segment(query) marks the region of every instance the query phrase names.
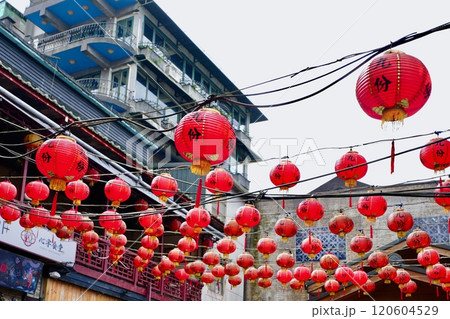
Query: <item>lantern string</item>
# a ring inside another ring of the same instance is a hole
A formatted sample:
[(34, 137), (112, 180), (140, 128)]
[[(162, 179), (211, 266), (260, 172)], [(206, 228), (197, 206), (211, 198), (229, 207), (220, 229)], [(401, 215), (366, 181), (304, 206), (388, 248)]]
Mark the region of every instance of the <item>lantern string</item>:
[(395, 152), (395, 145), (394, 138), (391, 143), (391, 174), (394, 173), (394, 168)]

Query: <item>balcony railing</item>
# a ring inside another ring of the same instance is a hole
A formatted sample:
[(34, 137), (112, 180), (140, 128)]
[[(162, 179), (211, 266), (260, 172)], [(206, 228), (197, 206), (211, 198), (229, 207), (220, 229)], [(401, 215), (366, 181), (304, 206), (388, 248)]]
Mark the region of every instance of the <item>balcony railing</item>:
[(93, 94), (100, 97), (103, 96), (124, 103), (129, 103), (133, 96), (133, 91), (128, 90), (125, 86), (113, 81), (102, 80), (98, 78), (86, 78), (77, 80), (78, 85), (79, 84), (88, 90)]
[(42, 52), (47, 52), (51, 50), (55, 50), (71, 44), (92, 38), (110, 38), (134, 48), (136, 47), (136, 37), (132, 32), (132, 31), (120, 25), (113, 23), (99, 22), (101, 23), (89, 24), (80, 26), (54, 35), (39, 40), (37, 44), (37, 49)]
[[(142, 272), (138, 272), (134, 265), (133, 261), (136, 254), (130, 251), (126, 251), (119, 263), (114, 266), (108, 258), (110, 245), (108, 241), (101, 239), (99, 242), (99, 248), (90, 259), (89, 254), (78, 244), (74, 270), (84, 275), (95, 278), (101, 281), (109, 283), (139, 294), (158, 300), (172, 300), (195, 301), (200, 301), (203, 284), (197, 280), (189, 279), (182, 283), (171, 273), (158, 280), (152, 275), (151, 269), (158, 264), (151, 259), (146, 268)], [(74, 233), (74, 240), (80, 242), (80, 234)]]

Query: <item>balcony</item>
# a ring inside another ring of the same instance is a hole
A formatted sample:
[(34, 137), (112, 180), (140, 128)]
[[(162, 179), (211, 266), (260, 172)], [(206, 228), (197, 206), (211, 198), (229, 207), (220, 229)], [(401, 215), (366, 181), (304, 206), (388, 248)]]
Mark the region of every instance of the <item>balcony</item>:
[[(108, 257), (109, 251), (109, 242), (103, 239), (99, 240), (99, 248), (90, 259), (88, 254), (79, 244), (77, 248), (76, 262), (73, 268), (78, 273), (122, 288), (141, 295), (149, 297), (154, 300), (170, 300), (193, 301), (200, 301), (203, 284), (199, 280), (189, 279), (182, 283), (175, 277), (173, 273), (163, 277), (159, 280), (154, 277), (151, 273), (151, 269), (158, 263), (150, 259), (150, 262), (143, 272), (138, 272), (134, 265), (133, 261), (136, 254), (130, 251), (126, 252), (118, 264), (113, 265)], [(74, 241), (80, 242), (81, 239), (79, 234), (75, 233)]]
[(39, 40), (36, 44), (37, 50), (54, 59), (59, 68), (70, 74), (92, 68), (97, 67), (107, 68), (112, 66), (117, 63), (122, 63), (131, 58), (135, 54), (136, 42), (136, 37), (131, 31), (115, 23), (110, 23), (102, 22), (100, 23), (83, 25)]

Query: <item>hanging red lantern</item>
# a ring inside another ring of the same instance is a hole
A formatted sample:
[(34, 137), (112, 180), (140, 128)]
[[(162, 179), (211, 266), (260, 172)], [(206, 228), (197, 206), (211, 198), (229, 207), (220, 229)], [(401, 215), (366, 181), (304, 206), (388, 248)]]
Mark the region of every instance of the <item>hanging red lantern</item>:
[(449, 212), (450, 210), (450, 179), (449, 179), (445, 181), (434, 190), (434, 199), (437, 204), (443, 207), (445, 212)]
[(148, 250), (154, 251), (159, 245), (159, 239), (155, 236), (151, 236), (145, 235), (147, 236), (143, 236), (141, 240), (141, 246), (147, 249)]
[(224, 228), (224, 234), (231, 237), (231, 239), (235, 240), (244, 233), (242, 229), (241, 225), (239, 225), (235, 219), (232, 219), (225, 223)]
[(158, 197), (160, 201), (165, 203), (169, 198), (174, 196), (178, 190), (178, 185), (176, 180), (168, 173), (162, 173), (161, 175), (157, 176), (152, 180), (151, 185), (151, 191)]
[(298, 233), (298, 228), (296, 222), (291, 218), (287, 216), (283, 218), (278, 220), (275, 225), (274, 229), (277, 234), (278, 235), (282, 237), (281, 241), (285, 242), (288, 242), (289, 238), (294, 236)]
[(134, 207), (136, 211), (141, 212), (145, 211), (149, 209), (149, 205), (147, 201), (145, 199), (141, 198), (135, 202)]
[(345, 187), (355, 187), (357, 184), (357, 180), (361, 179), (367, 172), (368, 166), (363, 164), (367, 163), (365, 158), (357, 152), (351, 150), (343, 155), (340, 159), (336, 161), (335, 165), (335, 169), (337, 176), (341, 179), (345, 181)]
[(189, 274), (187, 274), (184, 268), (179, 268), (181, 269), (177, 269), (174, 274), (176, 278), (181, 282), (179, 283), (183, 283), (189, 278)]
[(234, 183), (232, 175), (228, 172), (222, 168), (218, 167), (211, 171), (206, 175), (205, 182), (205, 186), (211, 193), (216, 194), (227, 193), (231, 191)]
[(406, 270), (402, 269), (397, 269), (395, 278), (393, 278), (394, 283), (396, 283), (401, 290), (403, 286), (403, 285), (407, 283), (411, 278), (410, 279), (410, 275)]
[(446, 273), (444, 277), (440, 279), (440, 284), (441, 282), (442, 287), (450, 287), (450, 269), (449, 267), (445, 267), (446, 271)]
[(233, 262), (230, 262), (225, 265), (225, 274), (229, 276), (235, 276), (239, 274), (240, 272), (240, 268), (237, 264)]
[(405, 297), (411, 297), (411, 295), (417, 291), (417, 284), (412, 280), (410, 280), (406, 283), (405, 283), (401, 289), (401, 291), (404, 295), (405, 293)]
[(189, 210), (187, 214), (186, 215), (186, 221), (188, 225), (194, 228), (194, 232), (198, 234), (202, 231), (202, 229), (208, 226), (211, 220), (211, 217), (209, 212), (205, 209), (200, 206), (201, 207), (194, 207), (193, 209)]
[(325, 282), (324, 287), (327, 292), (329, 292), (330, 296), (334, 296), (337, 291), (339, 291), (340, 287), (340, 283), (337, 280), (333, 279), (329, 279)]
[(350, 249), (354, 252), (357, 253), (360, 258), (364, 257), (366, 253), (370, 251), (372, 248), (373, 244), (371, 239), (363, 234), (364, 233), (360, 233), (351, 239), (350, 245)]
[(90, 191), (89, 190), (89, 186), (86, 184), (81, 180), (76, 180), (78, 181), (74, 181), (67, 183), (65, 191), (65, 193), (68, 199), (72, 200), (75, 206), (79, 206), (81, 203), (81, 201), (85, 200), (89, 195)]
[(336, 268), (337, 269), (339, 266), (339, 262), (340, 262), (338, 257), (332, 253), (326, 253), (320, 258), (319, 263), (322, 268), (329, 274), (332, 274)]
[(188, 225), (186, 221), (184, 222), (182, 222), (179, 228), (180, 234), (185, 237), (189, 237), (193, 238), (196, 237), (197, 234), (195, 233), (194, 228)]
[(54, 139), (47, 140), (38, 149), (35, 157), (38, 170), (50, 180), (50, 189), (57, 191), (64, 191), (66, 187), (67, 182), (78, 180), (84, 176), (88, 168), (88, 158), (85, 150), (76, 143), (74, 139), (67, 136), (59, 136)]
[(388, 228), (392, 231), (397, 232), (397, 234), (398, 238), (402, 238), (406, 236), (406, 232), (412, 228), (414, 223), (413, 217), (412, 216), (409, 212), (405, 212), (402, 208), (398, 208), (388, 216), (387, 221)]
[(288, 251), (284, 251), (277, 256), (276, 261), (277, 265), (283, 270), (285, 270), (289, 268), (292, 268), (295, 264), (295, 259), (293, 255)]
[(169, 229), (174, 232), (178, 232), (182, 223), (179, 219), (175, 218), (172, 218), (168, 224)]
[(9, 202), (13, 200), (17, 195), (17, 188), (9, 181), (4, 181), (0, 182), (0, 202), (4, 203), (5, 202)]
[(314, 224), (314, 222), (320, 220), (324, 214), (324, 210), (322, 204), (314, 198), (310, 198), (305, 200), (298, 204), (296, 211), (297, 215), (301, 220), (305, 221), (305, 226), (312, 227)]
[(237, 265), (243, 269), (243, 272), (245, 272), (247, 268), (249, 268), (253, 266), (255, 261), (254, 258), (249, 252), (245, 251), (239, 255), (236, 260)]
[(206, 269), (206, 265), (200, 260), (195, 260), (195, 261), (191, 263), (190, 268), (194, 273), (196, 277), (201, 277), (201, 275)]
[(200, 280), (207, 286), (214, 282), (215, 278), (213, 274), (209, 271), (202, 273)]
[(382, 55), (372, 60), (367, 68), (362, 72), (357, 81), (356, 88), (356, 96), (359, 103), (364, 112), (371, 117), (383, 121), (380, 123), (389, 122), (402, 122), (407, 116), (411, 116), (420, 110), (428, 99), (431, 93), (431, 80), (428, 71), (421, 61), (414, 57), (397, 50), (389, 50)]
[(290, 282), (289, 284), (290, 288), (294, 290), (296, 292), (298, 292), (304, 288), (304, 283), (302, 283), (296, 279), (294, 277)]
[(224, 237), (217, 242), (217, 246), (216, 247), (219, 252), (223, 254), (223, 258), (226, 259), (230, 256), (228, 255), (232, 253), (236, 250), (237, 247), (235, 243), (232, 239), (228, 237)]
[(300, 172), (297, 166), (287, 159), (282, 159), (280, 163), (275, 166), (270, 172), (270, 180), (275, 186), (279, 186), (281, 191), (285, 191), (293, 187), (297, 184), (300, 179)]
[(202, 246), (205, 247), (209, 249), (213, 247), (214, 246), (214, 242), (211, 238), (207, 237), (205, 238), (204, 238), (202, 242)]
[(397, 275), (397, 269), (389, 264), (385, 266), (381, 268), (381, 269), (378, 273), (378, 277), (379, 275), (380, 279), (384, 280), (384, 283), (387, 284), (391, 283), (391, 279), (392, 281)]
[(360, 289), (362, 285), (363, 285), (367, 282), (368, 278), (368, 277), (367, 273), (362, 270), (357, 270), (353, 272), (352, 283), (355, 285)]
[[(55, 216), (50, 216), (46, 226), (51, 232), (55, 233), (64, 226), (64, 225), (60, 216), (61, 215), (53, 215)], [(93, 230), (93, 227), (92, 228)]]
[(99, 216), (99, 222), (100, 226), (104, 228), (107, 232), (112, 234), (113, 233), (118, 229), (121, 227), (121, 223), (122, 219), (121, 215), (116, 212), (115, 210), (109, 209), (105, 211)]
[(64, 211), (61, 216), (61, 220), (64, 225), (72, 232), (80, 226), (82, 222), (83, 218), (82, 214), (78, 212), (74, 209), (69, 209), (71, 210)]
[(271, 278), (274, 274), (274, 272), (270, 265), (269, 265), (266, 263), (262, 265), (257, 269), (258, 271), (258, 277), (262, 278), (267, 279)]
[(353, 270), (349, 267), (344, 265), (339, 267), (335, 270), (335, 278), (341, 283), (343, 287), (346, 287), (350, 281), (352, 281), (353, 276), (354, 274)]
[(70, 239), (73, 233), (65, 226), (64, 225), (61, 229), (57, 230), (56, 234), (55, 234), (59, 239), (63, 241), (67, 239)]
[(8, 204), (1, 207), (0, 208), (0, 213), (1, 217), (5, 220), (5, 223), (10, 224), (12, 224), (10, 223), (17, 220), (21, 217), (21, 213), (17, 207), (18, 206), (16, 206), (12, 204)]
[(31, 151), (36, 149), (40, 147), (41, 146), (43, 142), (43, 138), (40, 136), (36, 134), (32, 133), (28, 134), (24, 137), (25, 148), (26, 146), (27, 151)]
[(303, 265), (296, 267), (293, 271), (293, 275), (298, 281), (304, 285), (305, 282), (310, 279), (311, 275), (311, 272), (309, 268)]
[(120, 178), (117, 177), (108, 181), (105, 186), (104, 191), (106, 197), (112, 202), (110, 207), (118, 208), (122, 202), (126, 201), (130, 197), (131, 193), (131, 189), (129, 185), (124, 181)]
[(48, 210), (43, 207), (39, 206), (39, 207), (34, 208), (29, 211), (29, 218), (32, 223), (37, 227), (41, 227), (45, 226), (48, 222), (49, 221), (50, 213)]
[(122, 256), (125, 252), (126, 250), (125, 246), (115, 246), (111, 245), (110, 247), (109, 245), (109, 257), (111, 261), (115, 264), (121, 259), (116, 257)]
[(230, 276), (228, 279), (229, 284), (234, 288), (235, 287), (241, 284), (242, 283), (242, 279), (238, 276)]
[(329, 224), (328, 222), (329, 230), (334, 234), (339, 235), (339, 237), (343, 237), (353, 229), (354, 225), (354, 224), (351, 218), (342, 213), (339, 213), (330, 219)]
[(443, 280), (446, 276), (446, 268), (442, 264), (438, 263), (432, 265), (426, 269), (426, 274), (433, 284), (440, 284), (442, 278)]
[(316, 286), (319, 286), (327, 280), (328, 276), (326, 272), (324, 270), (320, 269), (316, 269), (311, 272), (311, 280), (314, 282)]
[(247, 268), (244, 273), (244, 279), (250, 281), (250, 283), (254, 283), (258, 278), (258, 271), (254, 266)]
[(235, 219), (238, 224), (241, 225), (242, 229), (244, 233), (248, 233), (249, 232), (251, 227), (256, 227), (259, 223), (261, 218), (260, 213), (252, 204), (245, 204), (245, 205), (239, 208), (235, 216)]
[(114, 230), (113, 235), (113, 236), (121, 234), (125, 234), (127, 230), (127, 226), (124, 220), (121, 220), (121, 224), (119, 228)]
[(212, 270), (211, 268), (211, 273), (214, 275), (217, 280), (219, 280), (223, 277), (225, 276), (225, 269), (222, 265), (218, 264), (214, 266)]
[(178, 124), (174, 134), (175, 144), (178, 151), (183, 158), (192, 163), (191, 168), (192, 173), (199, 175), (207, 175), (210, 170), (210, 166), (222, 163), (231, 155), (235, 148), (236, 142), (235, 132), (229, 121), (216, 110), (208, 108), (204, 108), (198, 111), (190, 113), (183, 117)]
[(155, 229), (161, 225), (163, 221), (162, 219), (162, 215), (160, 213), (156, 213), (154, 209), (149, 209), (145, 211), (144, 211), (139, 215), (138, 220), (139, 224), (145, 229), (143, 230), (150, 228)]
[(98, 244), (99, 238), (98, 234), (94, 231), (90, 230), (92, 231), (85, 232), (82, 236), (83, 247), (87, 252), (88, 254), (92, 254), (92, 252), (98, 249)]
[(293, 279), (293, 275), (291, 271), (287, 269), (281, 269), (277, 272), (276, 276), (277, 280), (281, 283), (282, 286), (285, 286)]
[(158, 265), (158, 267), (163, 274), (164, 275), (169, 275), (174, 268), (175, 270), (175, 266), (174, 264), (168, 257), (164, 256), (162, 256), (162, 258)]
[(258, 281), (258, 286), (264, 289), (265, 289), (269, 288), (272, 284), (272, 280), (269, 278), (259, 278)]
[(438, 263), (440, 259), (439, 253), (437, 251), (430, 247), (424, 247), (422, 251), (418, 253), (417, 258), (418, 262), (423, 266), (427, 268), (427, 269), (433, 265)]
[(183, 251), (185, 256), (187, 256), (196, 249), (196, 241), (191, 237), (183, 237), (178, 241), (177, 246), (181, 251)]
[(434, 172), (444, 171), (448, 167), (450, 166), (450, 143), (448, 140), (440, 138), (434, 138), (430, 140), (429, 144), (423, 147), (420, 151), (420, 161), (426, 168), (434, 170)]
[(153, 267), (151, 271), (152, 275), (156, 278), (154, 279), (160, 280), (163, 275), (162, 271), (159, 269), (158, 265), (157, 265)]
[(182, 262), (185, 260), (185, 256), (183, 251), (182, 251), (176, 247), (172, 249), (171, 249), (168, 254), (167, 256), (173, 263), (176, 268), (181, 262)]
[(220, 263), (220, 257), (219, 253), (215, 250), (210, 249), (204, 254), (202, 259), (205, 264), (211, 269), (215, 267), (214, 266)]
[(361, 287), (361, 290), (363, 290), (363, 294), (366, 295), (370, 295), (374, 290), (375, 292), (376, 287), (375, 283), (372, 280), (368, 279), (367, 280)]
[(26, 185), (25, 190), (26, 195), (30, 198), (32, 199), (31, 204), (34, 206), (38, 206), (40, 202), (47, 199), (50, 193), (50, 191), (47, 185), (40, 180), (37, 180), (30, 182)]
[(152, 259), (154, 255), (154, 251), (152, 249), (148, 249), (143, 246), (140, 246), (137, 251), (137, 254), (144, 260), (148, 260)]
[(428, 233), (420, 229), (416, 229), (408, 235), (406, 241), (408, 246), (412, 249), (416, 250), (418, 254), (423, 248), (428, 247), (431, 243), (431, 239)]
[(30, 220), (30, 216), (27, 212), (20, 217), (19, 222), (20, 226), (24, 228), (27, 232), (28, 231), (32, 228), (35, 227), (35, 224)]
[(97, 170), (93, 168), (89, 168), (83, 178), (87, 183), (90, 187), (92, 187), (97, 183), (100, 181), (100, 174)]
[(133, 264), (135, 268), (136, 268), (138, 272), (142, 272), (149, 263), (149, 261), (147, 260), (142, 259), (140, 256), (136, 255), (133, 260)]
[(312, 259), (316, 257), (314, 256), (322, 251), (322, 241), (314, 236), (312, 236), (304, 239), (301, 244), (301, 249), (304, 253), (308, 254), (309, 259)]
[(270, 254), (274, 253), (277, 249), (277, 245), (274, 239), (270, 237), (266, 236), (258, 240), (257, 245), (257, 250), (264, 255), (261, 256), (264, 258), (268, 258)]
[(368, 265), (371, 267), (376, 269), (377, 273), (380, 272), (382, 267), (386, 266), (389, 262), (389, 257), (383, 252), (379, 251), (375, 251), (369, 255), (368, 260)]
[[(86, 232), (94, 229), (94, 224), (92, 220), (87, 216), (83, 216), (80, 224), (77, 228), (77, 229), (80, 233), (82, 235)], [(47, 225), (49, 228), (50, 219), (49, 222)]]
[(120, 235), (114, 236), (113, 235), (110, 239), (110, 244), (113, 246), (125, 246), (127, 242), (127, 237), (125, 235), (121, 234)]
[[(364, 196), (360, 197), (357, 203), (357, 209), (360, 214), (367, 217), (367, 221), (372, 223), (376, 223), (376, 218), (382, 216), (386, 212), (387, 208), (387, 203), (383, 196), (379, 195), (373, 196)], [(374, 191), (369, 191), (372, 192)]]

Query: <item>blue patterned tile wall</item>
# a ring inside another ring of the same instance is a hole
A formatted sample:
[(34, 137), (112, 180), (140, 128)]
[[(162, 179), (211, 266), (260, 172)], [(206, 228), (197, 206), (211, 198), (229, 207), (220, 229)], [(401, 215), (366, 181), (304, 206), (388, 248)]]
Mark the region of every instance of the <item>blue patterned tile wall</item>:
[(430, 236), (432, 243), (449, 243), (448, 220), (448, 216), (438, 216), (426, 217), (414, 218), (414, 225), (412, 230), (419, 228), (427, 232)]
[(312, 227), (311, 230), (312, 234), (317, 238), (321, 240), (323, 248), (321, 252), (316, 255), (314, 259), (309, 259), (307, 254), (304, 253), (301, 249), (301, 244), (303, 240), (309, 236), (309, 229), (302, 229), (297, 232), (296, 239), (296, 261), (299, 262), (317, 261), (326, 253), (332, 253), (336, 255), (340, 260), (346, 260), (346, 244), (345, 237), (340, 237), (330, 232), (328, 227)]

